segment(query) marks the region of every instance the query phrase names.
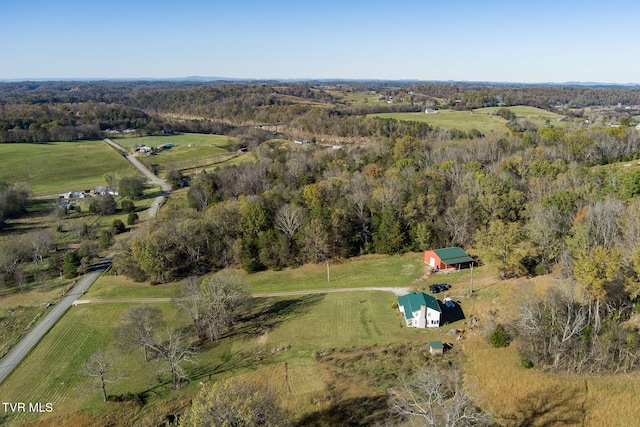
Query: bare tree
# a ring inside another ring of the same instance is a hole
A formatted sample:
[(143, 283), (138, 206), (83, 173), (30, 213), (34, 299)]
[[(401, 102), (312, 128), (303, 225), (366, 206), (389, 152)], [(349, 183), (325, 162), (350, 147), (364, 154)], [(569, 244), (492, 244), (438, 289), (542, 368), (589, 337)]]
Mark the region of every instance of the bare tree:
[(25, 239), (29, 244), (31, 248), (32, 256), (35, 266), (38, 267), (38, 264), (42, 262), (44, 255), (50, 251), (53, 245), (54, 239), (52, 233), (48, 230), (40, 230), (29, 233)]
[(144, 362), (149, 361), (149, 350), (153, 345), (155, 335), (160, 327), (162, 327), (164, 323), (161, 310), (157, 307), (149, 305), (139, 305), (133, 307), (126, 313), (125, 322), (118, 330), (117, 334), (120, 342), (125, 346), (133, 343), (142, 347), (144, 354)]
[(630, 200), (624, 210), (620, 214), (618, 221), (622, 234), (623, 240), (623, 246), (626, 253), (633, 253), (640, 245), (640, 198), (637, 197)]
[(469, 244), (471, 240), (471, 230), (474, 222), (473, 213), (473, 205), (470, 199), (467, 195), (460, 195), (456, 201), (455, 205), (448, 208), (445, 212), (442, 219), (442, 224), (444, 228), (450, 235), (450, 242), (454, 245), (461, 246), (465, 246)]
[(4, 272), (9, 276), (13, 276), (20, 266), (28, 256), (28, 251), (21, 239), (13, 239), (8, 241), (0, 247), (0, 272)]
[(289, 240), (291, 241), (296, 231), (300, 228), (303, 217), (303, 212), (301, 208), (297, 206), (289, 204), (285, 204), (276, 212), (274, 220), (274, 225), (286, 235)]
[(99, 349), (92, 355), (90, 359), (83, 367), (81, 372), (83, 375), (91, 377), (95, 379), (95, 387), (101, 390), (103, 398), (103, 402), (107, 402), (107, 385), (112, 383), (118, 378), (118, 373), (115, 368), (116, 363), (114, 357), (101, 349)]
[(233, 324), (237, 311), (251, 299), (247, 288), (240, 276), (231, 274), (218, 274), (201, 283), (195, 278), (186, 279), (182, 284), (180, 290), (180, 297), (174, 302), (177, 306), (187, 312), (193, 321), (193, 326), (197, 335), (203, 340), (217, 341)]
[(159, 340), (153, 343), (151, 346), (159, 357), (159, 360), (163, 361), (171, 374), (173, 388), (178, 389), (183, 381), (189, 381), (183, 367), (184, 363), (196, 363), (195, 357), (196, 353), (195, 349), (182, 332), (176, 331), (172, 328), (166, 330), (166, 335)]
[(330, 252), (330, 247), (329, 236), (325, 227), (319, 219), (315, 218), (305, 227), (304, 239), (303, 246), (311, 262), (317, 263), (325, 260)]
[(610, 198), (600, 201), (596, 201), (589, 209), (585, 218), (585, 222), (588, 232), (588, 249), (600, 246), (606, 248), (610, 248), (616, 244), (620, 235), (620, 228), (616, 220), (620, 215), (624, 208), (624, 204), (620, 200)]
[(589, 322), (587, 305), (579, 304), (576, 292), (576, 285), (572, 278), (567, 278), (551, 290), (547, 298), (531, 295), (525, 297), (521, 306), (517, 328), (523, 338), (521, 348), (523, 354), (537, 364), (545, 364), (552, 365), (555, 370), (566, 366), (569, 371), (584, 363), (578, 356), (575, 346), (576, 341), (587, 327)]
[(540, 257), (541, 263), (546, 268), (548, 263), (559, 256), (563, 245), (562, 237), (565, 232), (561, 228), (561, 221), (560, 214), (557, 207), (553, 206), (547, 208), (537, 204), (531, 207), (529, 214), (529, 220), (525, 228), (532, 242), (537, 246)]
[(390, 390), (388, 401), (390, 417), (398, 424), (408, 421), (411, 425), (430, 426), (481, 426), (490, 424), (490, 416), (476, 406), (461, 384), (461, 376), (459, 372), (453, 369), (445, 370), (433, 365), (419, 372), (409, 379), (401, 378), (399, 387)]

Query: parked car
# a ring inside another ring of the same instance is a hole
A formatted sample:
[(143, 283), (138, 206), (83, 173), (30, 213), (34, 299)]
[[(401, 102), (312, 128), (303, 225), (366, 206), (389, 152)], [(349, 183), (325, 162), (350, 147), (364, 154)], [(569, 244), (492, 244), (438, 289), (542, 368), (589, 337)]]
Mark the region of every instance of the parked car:
[(429, 286), (429, 288), (431, 293), (437, 293), (445, 291), (449, 289), (450, 289), (451, 286), (447, 284), (433, 284)]
[(456, 306), (454, 301), (450, 298), (444, 298), (443, 301), (445, 310), (450, 310), (455, 308)]

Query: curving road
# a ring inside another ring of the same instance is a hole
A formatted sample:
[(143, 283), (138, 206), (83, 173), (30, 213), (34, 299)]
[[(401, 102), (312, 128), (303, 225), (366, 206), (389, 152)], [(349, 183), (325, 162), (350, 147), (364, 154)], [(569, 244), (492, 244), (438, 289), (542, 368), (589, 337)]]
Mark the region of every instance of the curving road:
[(151, 206), (148, 211), (148, 217), (153, 218), (157, 215), (157, 211), (162, 204), (166, 195), (171, 191), (171, 186), (154, 174), (148, 169), (138, 160), (133, 156), (129, 154), (126, 150), (108, 138), (102, 140), (122, 154), (130, 163), (146, 176), (149, 181), (156, 185), (160, 186), (161, 192), (159, 196), (154, 199)]
[[(94, 267), (92, 271), (84, 276), (47, 314), (0, 362), (0, 383), (4, 380), (64, 314), (88, 288), (111, 264), (111, 258), (105, 258), (101, 263)], [(171, 191), (171, 187), (163, 180), (159, 178), (150, 171), (146, 167), (117, 144), (107, 138), (103, 140), (118, 151), (153, 183), (161, 187), (161, 194), (155, 198), (148, 212), (149, 219), (155, 217), (159, 208), (162, 204), (165, 196)]]
[(102, 273), (110, 264), (111, 260), (107, 258), (79, 281), (70, 292), (65, 295), (33, 329), (25, 338), (12, 349), (0, 362), (0, 384), (12, 371), (37, 344), (73, 304)]

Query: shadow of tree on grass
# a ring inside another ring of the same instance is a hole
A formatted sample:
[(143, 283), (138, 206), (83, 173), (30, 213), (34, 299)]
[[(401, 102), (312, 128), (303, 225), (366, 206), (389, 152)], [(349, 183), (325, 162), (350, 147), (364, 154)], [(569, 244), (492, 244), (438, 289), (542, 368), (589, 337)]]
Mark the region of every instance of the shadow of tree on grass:
[(283, 299), (267, 298), (257, 298), (250, 313), (242, 318), (234, 327), (232, 333), (234, 335), (241, 334), (256, 335), (260, 335), (286, 321), (291, 320), (293, 317), (305, 314), (311, 307), (321, 303), (327, 294), (312, 294), (301, 296)]
[(294, 424), (296, 427), (345, 426), (354, 427), (375, 425), (375, 421), (382, 421), (387, 415), (387, 400), (386, 396), (370, 396), (349, 399), (340, 401), (326, 409), (309, 414)]
[(581, 390), (576, 388), (565, 388), (558, 386), (547, 389), (538, 391), (529, 394), (518, 403), (516, 412), (512, 414), (505, 414), (497, 417), (502, 425), (513, 427), (535, 426), (540, 427), (548, 427), (562, 425), (582, 425), (586, 415), (583, 405), (586, 397), (585, 390)]

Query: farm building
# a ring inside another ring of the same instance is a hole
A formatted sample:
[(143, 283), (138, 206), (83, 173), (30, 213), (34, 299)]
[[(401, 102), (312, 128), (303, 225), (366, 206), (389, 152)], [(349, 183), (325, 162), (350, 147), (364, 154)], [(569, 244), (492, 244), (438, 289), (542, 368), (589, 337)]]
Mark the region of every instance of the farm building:
[(427, 114), (435, 114), (438, 112), (435, 109), (427, 108), (425, 110), (426, 115)]
[(423, 328), (428, 327), (440, 327), (441, 310), (437, 299), (421, 292), (414, 292), (398, 298), (398, 307), (401, 313), (403, 313), (407, 327)]
[(442, 342), (440, 341), (433, 341), (429, 343), (429, 348), (430, 354), (435, 355), (442, 355), (444, 351), (444, 346)]
[(445, 248), (425, 251), (424, 256), (424, 262), (430, 265), (433, 269), (440, 270), (451, 268), (461, 269), (462, 268), (467, 268), (473, 264), (474, 260), (467, 255), (464, 250), (458, 247), (451, 247), (449, 248)]

